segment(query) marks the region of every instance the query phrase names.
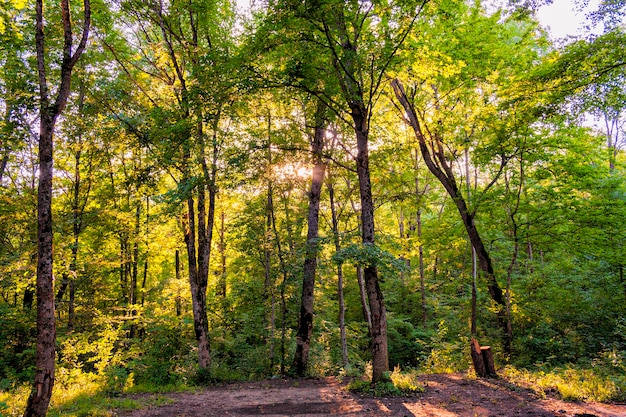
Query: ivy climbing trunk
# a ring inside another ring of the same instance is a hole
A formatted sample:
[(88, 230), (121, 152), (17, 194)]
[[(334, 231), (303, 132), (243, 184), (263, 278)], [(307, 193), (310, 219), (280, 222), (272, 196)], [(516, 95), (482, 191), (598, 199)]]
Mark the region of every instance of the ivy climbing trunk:
[(296, 349), (293, 364), (294, 372), (301, 377), (305, 374), (308, 362), (313, 323), (313, 312), (315, 281), (317, 262), (319, 227), (319, 215), (321, 191), (326, 169), (326, 165), (322, 154), (324, 146), (325, 122), (322, 116), (323, 104), (319, 102), (316, 114), (315, 127), (311, 142), (311, 150), (314, 161), (314, 166), (312, 171), (311, 186), (308, 195), (309, 199), (308, 214), (308, 225), (305, 257), (303, 271), (303, 277), (301, 303), (297, 334)]
[(28, 399), (24, 416), (46, 416), (54, 385), (56, 334), (54, 294), (53, 259), (52, 197), (53, 163), (53, 135), (57, 119), (65, 107), (70, 93), (70, 84), (72, 70), (85, 49), (90, 29), (91, 13), (89, 0), (84, 0), (82, 36), (78, 45), (73, 52), (73, 39), (69, 0), (61, 0), (60, 4), (64, 38), (62, 55), (60, 80), (55, 101), (50, 101), (47, 76), (43, 0), (36, 0), (36, 50), (39, 90), (39, 175), (37, 205), (38, 228), (36, 293), (37, 297), (37, 335), (35, 373), (33, 388)]

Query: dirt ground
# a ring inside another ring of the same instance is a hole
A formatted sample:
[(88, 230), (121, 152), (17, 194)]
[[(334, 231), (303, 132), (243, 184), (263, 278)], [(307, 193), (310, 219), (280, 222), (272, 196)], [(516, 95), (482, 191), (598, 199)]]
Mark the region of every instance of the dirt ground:
[[(165, 417), (270, 416), (276, 417), (289, 416), (356, 416), (371, 417), (376, 416), (421, 417), (433, 416), (450, 417), (454, 416), (471, 417), (521, 416), (606, 417), (626, 416), (626, 404), (609, 404), (565, 402), (554, 398), (541, 398), (531, 391), (511, 384), (501, 379), (475, 380), (460, 374), (444, 375), (425, 375), (421, 379), (426, 388), (426, 392), (407, 397), (375, 398), (356, 395), (345, 390), (346, 383), (331, 377), (323, 379), (294, 379), (232, 384), (220, 387), (213, 387), (192, 393), (180, 393), (166, 394), (166, 405), (149, 407), (129, 412), (117, 412), (117, 417), (144, 417), (148, 416)], [(147, 396), (136, 396), (132, 398), (148, 400)]]

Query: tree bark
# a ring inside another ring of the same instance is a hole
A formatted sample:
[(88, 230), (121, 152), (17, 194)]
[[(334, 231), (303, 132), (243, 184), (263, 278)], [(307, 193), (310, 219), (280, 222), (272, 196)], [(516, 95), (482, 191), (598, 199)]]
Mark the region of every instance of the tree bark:
[(37, 295), (37, 340), (34, 384), (24, 412), (24, 417), (39, 416), (46, 416), (54, 384), (56, 331), (54, 296), (52, 211), (53, 147), (53, 137), (56, 120), (65, 107), (69, 96), (71, 75), (73, 68), (85, 49), (91, 21), (90, 0), (84, 0), (82, 36), (79, 44), (72, 53), (73, 39), (69, 0), (60, 0), (64, 37), (60, 82), (55, 103), (50, 103), (45, 56), (45, 45), (43, 0), (36, 0), (36, 50), (39, 86), (40, 112), (38, 206), (37, 210), (38, 222), (38, 250), (36, 291)]
[(326, 164), (323, 158), (324, 138), (326, 130), (323, 115), (323, 105), (320, 101), (316, 112), (314, 133), (311, 142), (311, 150), (314, 161), (309, 195), (307, 240), (303, 272), (303, 277), (300, 312), (297, 335), (296, 348), (293, 364), (295, 375), (304, 376), (307, 367), (313, 324), (313, 311), (316, 269), (317, 265), (319, 226), (319, 215), (321, 192), (326, 169)]
[(219, 238), (218, 249), (220, 256), (220, 266), (219, 279), (216, 293), (221, 297), (223, 301), (226, 299), (227, 290), (226, 273), (227, 273), (226, 266), (226, 252), (225, 229), (225, 213), (223, 210), (220, 214), (220, 223)]
[[(366, 13), (360, 17), (361, 21), (351, 29), (347, 27), (343, 3), (339, 3), (335, 9), (322, 18), (325, 35), (333, 55), (333, 64), (345, 102), (350, 113), (356, 138), (356, 168), (359, 184), (361, 207), (362, 245), (375, 245), (374, 209), (370, 176), (368, 143), (369, 139), (370, 113), (374, 97), (385, 69), (376, 74), (372, 64), (371, 72), (367, 74), (371, 81), (368, 86), (364, 81), (365, 71), (358, 60), (360, 33), (367, 17)], [(375, 263), (364, 268), (364, 280), (370, 308), (372, 323), (370, 335), (371, 339), (372, 365), (372, 384), (384, 380), (384, 373), (389, 371), (386, 312), (383, 295), (379, 283), (377, 266)], [(364, 98), (366, 90), (370, 94), (369, 99)]]
[[(343, 286), (343, 265), (340, 261), (337, 265), (337, 280), (338, 302), (339, 312), (338, 317), (340, 332), (340, 336), (342, 356), (342, 362), (345, 369), (349, 366), (349, 361), (346, 330), (345, 323), (345, 306)], [(338, 223), (338, 219), (335, 202), (334, 193), (334, 188), (332, 181), (328, 181), (327, 187), (329, 192), (329, 199), (330, 203), (333, 237), (336, 252), (341, 251), (341, 243), (339, 235)]]
[[(363, 105), (352, 102), (352, 115), (355, 126), (357, 141), (357, 173), (359, 180), (359, 187), (361, 203), (362, 241), (364, 245), (374, 245), (374, 209), (370, 176), (369, 163), (368, 136), (368, 114)], [(379, 285), (377, 265), (373, 264), (364, 267), (364, 278), (370, 309), (372, 323), (371, 332), (372, 367), (373, 371), (372, 382), (375, 383), (383, 380), (385, 372), (389, 371), (386, 312), (382, 291)]]
[(405, 110), (410, 124), (418, 140), (422, 156), (428, 168), (442, 184), (454, 202), (460, 215), (472, 246), (475, 250), (479, 266), (487, 282), (488, 290), (491, 297), (500, 307), (497, 316), (501, 328), (506, 332), (506, 317), (504, 313), (505, 302), (503, 292), (496, 279), (491, 259), (474, 222), (474, 213), (469, 211), (465, 200), (457, 184), (453, 170), (446, 158), (443, 143), (436, 133), (428, 141), (422, 130), (421, 125), (413, 105), (409, 100), (399, 80), (392, 80), (392, 86), (398, 100)]

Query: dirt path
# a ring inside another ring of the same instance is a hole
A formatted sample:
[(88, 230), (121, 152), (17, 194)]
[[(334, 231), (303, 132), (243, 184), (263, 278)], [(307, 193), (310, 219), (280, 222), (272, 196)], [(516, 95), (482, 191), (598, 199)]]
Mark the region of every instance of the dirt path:
[(448, 417), (544, 416), (583, 417), (626, 417), (626, 405), (618, 405), (566, 402), (551, 398), (541, 399), (528, 390), (514, 386), (503, 380), (470, 380), (459, 374), (445, 375), (426, 375), (421, 378), (426, 387), (425, 393), (408, 397), (379, 398), (363, 397), (350, 393), (344, 389), (345, 384), (332, 377), (319, 380), (280, 380), (235, 384), (203, 390), (193, 393), (176, 393), (166, 395), (169, 404), (157, 407), (150, 407), (130, 412), (118, 412), (118, 417), (206, 417), (239, 416), (304, 416), (308, 417), (327, 416), (355, 416), (372, 417), (376, 416), (421, 417), (433, 416)]

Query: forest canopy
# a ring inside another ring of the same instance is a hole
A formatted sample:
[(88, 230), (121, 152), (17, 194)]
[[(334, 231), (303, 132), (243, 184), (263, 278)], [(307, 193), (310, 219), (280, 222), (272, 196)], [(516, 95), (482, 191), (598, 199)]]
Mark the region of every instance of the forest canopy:
[(430, 372), (469, 370), (471, 338), (491, 346), (499, 369), (591, 369), (615, 383), (606, 399), (624, 399), (626, 383), (626, 38), (623, 2), (603, 1), (588, 19), (604, 32), (554, 42), (536, 20), (532, 2), (493, 5), (459, 0), (347, 1), (256, 0), (246, 7), (226, 0), (93, 0), (32, 3), (14, 0), (0, 5), (0, 340), (0, 390), (11, 393), (35, 381), (29, 408), (37, 405), (36, 387), (89, 381), (110, 395), (138, 387), (178, 386), (286, 375), (368, 375), (375, 382), (383, 381), (394, 367)]

